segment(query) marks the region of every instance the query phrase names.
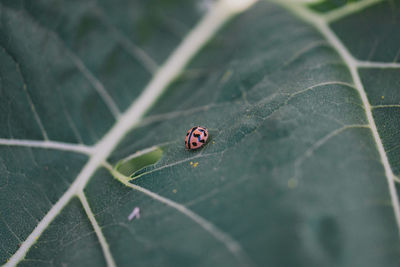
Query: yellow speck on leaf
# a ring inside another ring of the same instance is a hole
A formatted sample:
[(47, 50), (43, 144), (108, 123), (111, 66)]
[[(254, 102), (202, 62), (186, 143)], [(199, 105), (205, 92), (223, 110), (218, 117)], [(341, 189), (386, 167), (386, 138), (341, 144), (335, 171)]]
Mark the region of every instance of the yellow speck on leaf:
[(198, 166), (198, 162), (195, 162), (193, 165), (194, 168)]
[(233, 73), (231, 70), (227, 70), (224, 74), (222, 78), (221, 79), (221, 83), (224, 83), (229, 80), (230, 76), (231, 77)]
[(177, 193), (177, 189), (173, 189), (172, 191), (174, 194)]
[(296, 179), (292, 178), (288, 180), (288, 186), (290, 189), (294, 189), (296, 186), (297, 188), (298, 182)]
[(193, 165), (193, 162), (191, 160), (190, 165)]
[(212, 141), (212, 144), (215, 144), (215, 141)]
[(385, 97), (384, 96), (383, 94), (381, 97), (381, 98), (383, 101)]

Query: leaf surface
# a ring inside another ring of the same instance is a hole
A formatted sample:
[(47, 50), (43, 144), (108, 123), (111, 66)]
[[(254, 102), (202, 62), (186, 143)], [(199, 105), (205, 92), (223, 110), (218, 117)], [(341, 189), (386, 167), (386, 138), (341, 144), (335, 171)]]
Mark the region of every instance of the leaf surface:
[[(272, 3), (260, 2), (228, 22), (195, 56), (178, 77), (164, 92), (134, 127), (114, 140), (115, 150), (104, 141), (124, 121), (147, 84), (160, 75), (159, 69), (207, 12), (202, 4), (186, 1), (122, 1), (0, 1), (0, 8), (0, 122), (2, 126), (0, 130), (0, 264), (6, 263), (26, 242), (69, 191), (76, 188), (27, 251), (21, 266), (54, 265), (99, 266), (116, 264), (123, 266), (398, 266), (400, 250), (396, 214), (398, 210), (397, 194), (393, 194), (394, 180), (400, 172), (399, 117), (400, 96), (398, 91), (400, 72), (398, 43), (399, 1), (384, 1), (349, 12), (345, 5), (327, 13), (310, 12), (301, 4), (288, 6), (289, 10)], [(186, 131), (196, 124), (207, 127), (211, 136), (207, 145), (199, 151), (186, 151), (183, 144)], [(117, 172), (121, 162), (133, 162), (138, 169), (124, 168), (124, 174)], [(88, 178), (81, 195), (77, 181), (87, 172)], [(127, 219), (135, 207), (140, 207), (140, 218)], [(148, 155), (150, 165), (143, 167), (144, 155)], [(104, 154), (106, 163), (102, 164), (99, 154)], [(376, 45), (368, 41), (373, 35)]]

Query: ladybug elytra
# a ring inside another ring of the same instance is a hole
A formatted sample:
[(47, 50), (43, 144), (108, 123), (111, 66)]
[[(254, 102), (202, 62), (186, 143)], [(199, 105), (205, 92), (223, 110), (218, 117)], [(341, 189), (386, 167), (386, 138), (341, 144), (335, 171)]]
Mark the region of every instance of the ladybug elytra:
[(185, 140), (185, 146), (187, 149), (194, 150), (199, 148), (205, 145), (207, 141), (208, 137), (208, 130), (203, 127), (197, 126), (192, 128), (187, 132)]

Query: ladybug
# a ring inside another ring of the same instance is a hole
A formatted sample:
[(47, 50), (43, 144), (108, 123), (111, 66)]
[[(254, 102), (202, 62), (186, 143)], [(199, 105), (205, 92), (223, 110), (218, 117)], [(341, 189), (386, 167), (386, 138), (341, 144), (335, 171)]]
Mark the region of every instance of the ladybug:
[(192, 128), (187, 132), (185, 140), (185, 145), (187, 149), (194, 150), (204, 146), (207, 141), (208, 137), (208, 130), (203, 127), (197, 126)]

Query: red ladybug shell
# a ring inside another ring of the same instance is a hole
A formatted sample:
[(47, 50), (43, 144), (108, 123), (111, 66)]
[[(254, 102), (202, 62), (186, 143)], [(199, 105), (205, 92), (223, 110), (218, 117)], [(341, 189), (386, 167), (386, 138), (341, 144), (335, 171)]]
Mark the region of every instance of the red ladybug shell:
[(194, 150), (199, 148), (203, 146), (207, 142), (208, 136), (208, 132), (206, 128), (198, 126), (192, 128), (187, 132), (185, 140), (185, 145), (187, 149)]

